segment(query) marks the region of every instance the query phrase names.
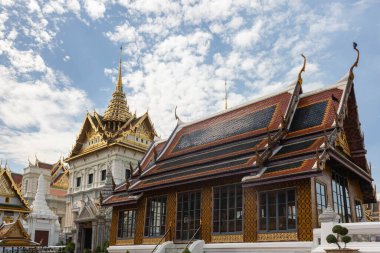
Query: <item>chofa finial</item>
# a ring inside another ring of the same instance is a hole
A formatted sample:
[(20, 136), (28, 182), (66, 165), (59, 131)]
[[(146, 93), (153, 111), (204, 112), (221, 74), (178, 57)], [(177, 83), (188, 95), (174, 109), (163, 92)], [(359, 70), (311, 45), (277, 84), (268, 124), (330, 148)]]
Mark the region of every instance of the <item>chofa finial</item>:
[(303, 81), (302, 78), (302, 72), (305, 72), (306, 62), (306, 58), (302, 53), (301, 55), (304, 59), (303, 65), (298, 75), (298, 82), (301, 86)]
[(355, 42), (353, 42), (353, 47), (356, 52), (357, 52), (357, 56), (355, 61), (351, 67), (350, 70), (350, 71), (349, 77), (352, 81), (354, 78), (353, 68), (358, 66), (358, 65), (360, 54), (359, 50), (357, 48), (358, 44)]

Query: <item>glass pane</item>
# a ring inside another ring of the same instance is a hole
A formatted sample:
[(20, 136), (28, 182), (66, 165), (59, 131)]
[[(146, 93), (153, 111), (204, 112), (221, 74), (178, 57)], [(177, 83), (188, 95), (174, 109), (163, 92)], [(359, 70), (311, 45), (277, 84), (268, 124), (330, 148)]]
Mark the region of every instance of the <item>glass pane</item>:
[(278, 229), (280, 230), (284, 230), (288, 229), (286, 227), (286, 217), (284, 216), (280, 216), (279, 219), (279, 225)]
[(268, 230), (276, 230), (276, 218), (269, 218), (269, 226)]
[(266, 218), (260, 218), (259, 229), (262, 230), (267, 230), (266, 223)]

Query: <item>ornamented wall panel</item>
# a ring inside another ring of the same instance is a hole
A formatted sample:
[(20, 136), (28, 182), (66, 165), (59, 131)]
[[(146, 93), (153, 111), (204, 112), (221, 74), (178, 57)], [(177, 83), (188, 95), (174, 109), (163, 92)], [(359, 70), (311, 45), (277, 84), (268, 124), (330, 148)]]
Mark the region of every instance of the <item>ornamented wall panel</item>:
[(311, 194), (310, 179), (303, 180), (297, 181), (297, 201), (298, 221), (297, 219), (298, 227), (298, 239), (301, 241), (313, 241), (313, 223), (311, 206)]
[(169, 232), (165, 239), (168, 241), (173, 239), (175, 236), (175, 230), (176, 222), (175, 224), (176, 218), (176, 193), (174, 192), (170, 192), (167, 196), (167, 214), (166, 218), (167, 218), (166, 222), (166, 226), (167, 230), (170, 226), (171, 228), (171, 234)]
[(202, 188), (201, 199), (201, 223), (202, 221), (201, 228), (201, 237), (205, 242), (206, 243), (210, 243), (211, 241), (211, 237), (212, 217), (212, 189), (211, 185), (206, 187)]
[(244, 188), (244, 215), (243, 219), (244, 225), (244, 242), (254, 242), (258, 239), (256, 238), (257, 224), (257, 193), (253, 188), (249, 187), (250, 188)]
[(142, 244), (143, 242), (144, 231), (145, 213), (146, 198), (142, 198), (138, 203), (137, 207), (136, 220), (135, 240), (134, 243), (137, 244)]

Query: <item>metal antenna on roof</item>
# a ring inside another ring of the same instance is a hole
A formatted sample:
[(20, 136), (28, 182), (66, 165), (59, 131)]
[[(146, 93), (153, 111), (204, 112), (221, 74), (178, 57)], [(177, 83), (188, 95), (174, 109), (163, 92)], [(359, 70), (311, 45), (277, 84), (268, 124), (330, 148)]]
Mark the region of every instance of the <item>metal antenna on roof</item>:
[(353, 47), (356, 52), (357, 52), (357, 56), (355, 61), (351, 67), (350, 70), (350, 71), (349, 77), (352, 81), (354, 78), (353, 68), (358, 66), (358, 65), (360, 54), (359, 50), (357, 48), (357, 43), (355, 42), (353, 42)]
[(302, 78), (302, 72), (305, 72), (306, 61), (306, 57), (302, 54), (301, 55), (304, 59), (303, 67), (301, 69), (298, 75), (298, 82), (301, 86), (303, 81)]
[(225, 108), (227, 111), (228, 107), (228, 100), (227, 87), (227, 83), (225, 79)]

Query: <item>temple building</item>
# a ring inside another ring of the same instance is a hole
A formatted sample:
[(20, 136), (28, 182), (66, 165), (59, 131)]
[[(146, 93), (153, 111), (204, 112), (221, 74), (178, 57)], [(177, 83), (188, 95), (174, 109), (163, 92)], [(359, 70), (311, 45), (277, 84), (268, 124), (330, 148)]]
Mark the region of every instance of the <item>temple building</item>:
[(31, 210), (27, 202), (23, 197), (20, 188), (13, 178), (12, 173), (9, 168), (0, 166), (0, 249), (16, 247), (27, 247), (40, 245), (37, 243), (33, 242), (23, 225), (27, 216), (31, 211)]
[(105, 241), (108, 241), (111, 220), (112, 208), (104, 208), (100, 206), (101, 200), (112, 193), (113, 185), (122, 183), (131, 174), (131, 169), (143, 156), (156, 135), (153, 125), (147, 112), (141, 116), (131, 113), (123, 90), (121, 53), (120, 49), (120, 58), (116, 88), (103, 116), (95, 112), (91, 114), (87, 113), (75, 143), (66, 161), (69, 165), (69, 186), (67, 194), (65, 225), (64, 232), (67, 239), (71, 238), (76, 245), (76, 252), (82, 252), (86, 249), (94, 250)]
[[(103, 205), (113, 207), (109, 252), (154, 252), (154, 246), (166, 241), (161, 247), (175, 247), (178, 253), (192, 240), (203, 240), (193, 252), (204, 252), (203, 247), (215, 252), (226, 247), (218, 244), (227, 243), (229, 252), (249, 246), (246, 242), (266, 243), (269, 248), (276, 241), (276, 251), (289, 246), (291, 251), (284, 250), (280, 252), (306, 252), (296, 248), (313, 241), (313, 229), (319, 226), (319, 215), (329, 203), (339, 215), (342, 222), (357, 222), (363, 220), (363, 204), (376, 201), (370, 168), (367, 163), (363, 134), (361, 130), (357, 104), (355, 96), (353, 68), (358, 64), (359, 52), (354, 44), (357, 55), (356, 61), (347, 74), (333, 85), (309, 92), (302, 92), (302, 73), (305, 69), (306, 60), (295, 82), (282, 90), (196, 121), (185, 123), (179, 120), (176, 127), (168, 139), (152, 143), (147, 153), (140, 161), (127, 181), (114, 187), (112, 195), (104, 199)], [(246, 248), (240, 252), (254, 252)]]
[(68, 165), (64, 163), (62, 158), (54, 164), (51, 164), (40, 161), (36, 156), (34, 164), (28, 160), (28, 166), (24, 168), (24, 172), (22, 178), (22, 193), (24, 197), (30, 205), (34, 202), (36, 194), (37, 194), (38, 182), (40, 175), (43, 175), (45, 179), (48, 183), (46, 189), (46, 201), (49, 208), (51, 210), (58, 216), (59, 223), (61, 224), (61, 234), (63, 231), (63, 224), (65, 216), (66, 199), (66, 195), (68, 187)]

